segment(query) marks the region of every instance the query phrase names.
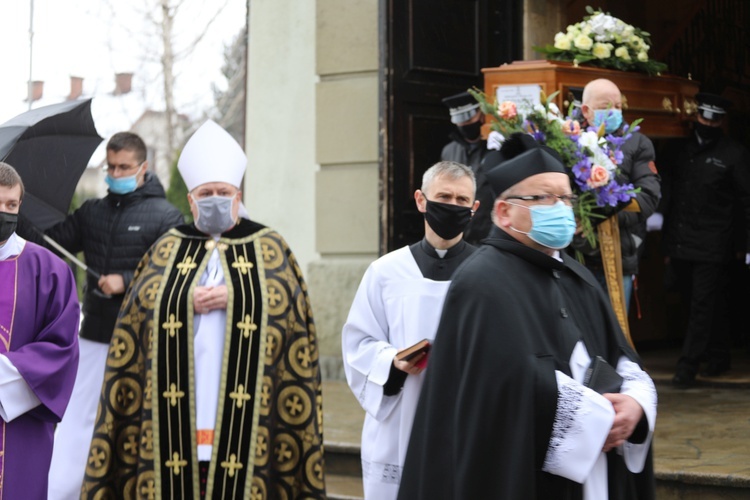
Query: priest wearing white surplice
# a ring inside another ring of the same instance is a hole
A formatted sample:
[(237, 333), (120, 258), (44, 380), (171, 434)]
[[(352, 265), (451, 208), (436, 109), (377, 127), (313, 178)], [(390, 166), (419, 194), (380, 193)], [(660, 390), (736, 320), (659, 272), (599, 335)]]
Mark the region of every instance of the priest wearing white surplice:
[(396, 497), (413, 418), (423, 378), (427, 354), (421, 354), (409, 361), (400, 361), (395, 358), (398, 352), (424, 339), (433, 340), (444, 298), (453, 272), (475, 249), (463, 240), (463, 231), (480, 203), (475, 200), (476, 183), (473, 172), (468, 166), (444, 160), (434, 165), (424, 174), (421, 188), (414, 193), (419, 212), (425, 213), (425, 237), (419, 242), (392, 252), (371, 263), (361, 282), (342, 333), (343, 358), (347, 381), (358, 400), (367, 413), (362, 434), (362, 463), (365, 499), (392, 499)]

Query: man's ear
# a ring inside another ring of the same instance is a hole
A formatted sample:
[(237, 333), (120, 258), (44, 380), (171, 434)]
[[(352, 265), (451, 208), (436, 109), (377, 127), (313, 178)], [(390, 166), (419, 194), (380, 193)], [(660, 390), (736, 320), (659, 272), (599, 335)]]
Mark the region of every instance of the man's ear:
[(478, 209), (480, 205), (480, 201), (476, 199), (472, 207), (472, 216), (475, 214)]
[(501, 227), (508, 227), (511, 225), (510, 216), (509, 212), (511, 205), (505, 201), (500, 199), (496, 199), (493, 210), (495, 217), (496, 223)]
[(414, 194), (415, 201), (419, 212), (424, 213), (426, 212), (426, 197), (423, 192), (419, 189), (417, 189)]

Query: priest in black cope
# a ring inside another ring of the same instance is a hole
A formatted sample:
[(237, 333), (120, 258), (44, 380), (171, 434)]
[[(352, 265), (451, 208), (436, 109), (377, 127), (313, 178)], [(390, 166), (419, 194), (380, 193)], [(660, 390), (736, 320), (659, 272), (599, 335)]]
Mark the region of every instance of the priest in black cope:
[[(650, 448), (656, 413), (656, 390), (624, 337), (608, 301), (592, 274), (575, 260), (558, 250), (568, 245), (575, 229), (570, 181), (553, 151), (531, 145), (530, 149), (510, 158), (488, 174), (497, 196), (492, 212), (494, 227), (486, 241), (454, 274), (443, 308), (413, 426), (398, 498), (406, 500), (443, 498), (564, 499), (653, 499), (654, 487)], [(619, 394), (600, 394), (582, 384), (587, 367), (599, 355), (624, 378)]]

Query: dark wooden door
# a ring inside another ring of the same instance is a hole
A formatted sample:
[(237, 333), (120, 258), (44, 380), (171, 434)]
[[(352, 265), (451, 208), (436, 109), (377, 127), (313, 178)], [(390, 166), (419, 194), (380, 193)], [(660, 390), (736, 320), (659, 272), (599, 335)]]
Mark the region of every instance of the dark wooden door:
[(481, 69), (521, 59), (522, 0), (380, 0), (381, 59), (380, 65), (381, 89), (380, 112), (381, 120), (381, 253), (418, 241), (424, 234), (423, 218), (416, 209), (413, 194), (420, 186), (424, 171), (439, 160), (440, 153), (454, 127), (449, 120), (448, 110), (441, 104), (441, 99), (475, 86), (480, 88), (484, 85)]

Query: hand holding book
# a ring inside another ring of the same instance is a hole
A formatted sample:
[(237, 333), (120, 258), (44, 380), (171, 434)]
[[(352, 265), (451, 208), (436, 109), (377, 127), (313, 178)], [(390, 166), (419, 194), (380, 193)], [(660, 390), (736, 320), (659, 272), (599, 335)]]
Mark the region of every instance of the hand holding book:
[(397, 361), (406, 362), (412, 364), (412, 366), (422, 369), (426, 366), (428, 354), (431, 346), (430, 340), (424, 339), (415, 344), (402, 350), (397, 353), (396, 358)]

